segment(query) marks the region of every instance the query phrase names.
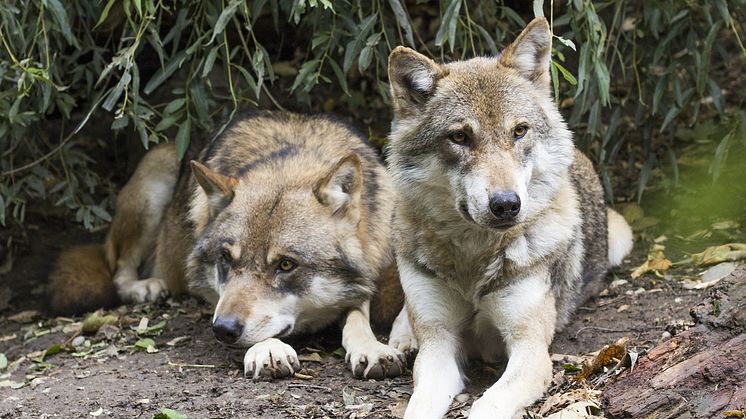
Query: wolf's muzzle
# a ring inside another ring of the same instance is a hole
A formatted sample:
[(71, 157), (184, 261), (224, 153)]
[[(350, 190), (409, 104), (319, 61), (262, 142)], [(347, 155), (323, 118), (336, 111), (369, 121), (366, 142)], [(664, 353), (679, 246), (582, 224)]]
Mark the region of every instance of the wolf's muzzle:
[(228, 317), (218, 316), (214, 321), (212, 326), (214, 334), (219, 341), (228, 344), (233, 344), (238, 340), (243, 332), (244, 326), (237, 317)]
[(490, 198), (489, 207), (491, 212), (496, 219), (507, 224), (512, 222), (515, 217), (519, 214), (521, 206), (521, 201), (519, 196), (514, 192), (500, 192), (495, 194)]

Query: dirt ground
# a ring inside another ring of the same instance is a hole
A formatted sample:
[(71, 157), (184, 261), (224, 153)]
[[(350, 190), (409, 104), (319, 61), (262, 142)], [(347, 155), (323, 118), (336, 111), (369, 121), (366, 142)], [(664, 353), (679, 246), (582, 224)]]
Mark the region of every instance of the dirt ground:
[[(271, 381), (253, 381), (242, 376), (241, 365), (242, 353), (224, 348), (211, 334), (209, 305), (191, 298), (170, 299), (157, 305), (125, 306), (111, 312), (119, 318), (115, 324), (102, 327), (96, 334), (78, 337), (81, 318), (49, 318), (44, 316), (44, 280), (55, 256), (64, 246), (101, 240), (102, 234), (86, 233), (76, 227), (53, 221), (30, 222), (27, 244), (19, 246), (11, 271), (0, 276), (0, 352), (5, 354), (8, 365), (0, 370), (0, 418), (53, 417), (151, 417), (163, 408), (170, 408), (194, 418), (244, 417), (248, 418), (401, 417), (412, 388), (411, 371), (399, 378), (380, 381), (354, 379), (339, 355), (340, 331), (334, 327), (324, 333), (290, 341), (301, 357), (303, 370), (296, 377)], [(608, 279), (611, 284), (601, 297), (591, 300), (581, 307), (568, 327), (556, 337), (551, 351), (556, 355), (555, 371), (561, 377), (569, 359), (596, 351), (623, 336), (630, 337), (630, 349), (642, 352), (691, 323), (688, 310), (699, 298), (699, 292), (683, 289), (673, 275), (668, 279), (630, 279), (629, 270), (644, 258), (644, 250)], [(499, 375), (500, 366), (472, 365), (469, 369), (470, 384), (466, 395), (459, 397), (449, 413), (449, 417), (466, 417), (471, 402)], [(138, 328), (145, 317), (151, 329)], [(151, 338), (154, 344), (148, 352), (147, 343), (143, 338)]]

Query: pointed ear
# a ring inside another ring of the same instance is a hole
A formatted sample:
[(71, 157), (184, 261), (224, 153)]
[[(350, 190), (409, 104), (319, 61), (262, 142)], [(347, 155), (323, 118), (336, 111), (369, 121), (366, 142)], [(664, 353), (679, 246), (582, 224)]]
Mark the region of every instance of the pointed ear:
[(499, 61), (501, 65), (517, 70), (521, 76), (544, 87), (549, 88), (551, 79), (549, 69), (551, 56), (552, 36), (548, 21), (543, 17), (538, 17), (533, 19), (519, 35), (516, 40), (507, 47), (502, 53)]
[(420, 111), (421, 107), (434, 92), (438, 81), (448, 74), (448, 70), (425, 56), (407, 47), (398, 46), (389, 55), (388, 72), (394, 110), (397, 117), (401, 118), (415, 114)]
[(354, 154), (350, 154), (342, 159), (323, 177), (317, 182), (313, 189), (314, 195), (321, 204), (330, 208), (334, 215), (345, 215), (351, 218), (356, 222), (359, 218), (359, 205), (361, 197), (362, 185), (362, 167), (361, 162), (358, 156)]
[(205, 192), (208, 198), (208, 202), (211, 218), (217, 212), (229, 204), (233, 198), (235, 188), (238, 184), (238, 180), (232, 177), (226, 176), (216, 173), (200, 162), (192, 160), (190, 164), (193, 175), (198, 183)]

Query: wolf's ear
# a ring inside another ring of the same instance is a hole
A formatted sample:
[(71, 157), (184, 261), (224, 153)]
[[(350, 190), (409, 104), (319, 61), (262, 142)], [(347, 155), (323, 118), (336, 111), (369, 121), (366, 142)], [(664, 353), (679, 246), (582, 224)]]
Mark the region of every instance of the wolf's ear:
[(197, 182), (205, 192), (208, 198), (210, 216), (212, 216), (218, 211), (226, 206), (233, 199), (235, 188), (238, 184), (238, 180), (232, 177), (226, 176), (216, 173), (200, 162), (193, 160), (190, 163), (192, 172)]
[(551, 56), (552, 36), (548, 21), (543, 17), (538, 17), (533, 19), (519, 35), (516, 40), (507, 47), (502, 53), (499, 61), (501, 65), (517, 70), (524, 78), (548, 88), (551, 80), (549, 70)]
[(331, 209), (334, 215), (345, 215), (356, 222), (359, 218), (359, 205), (361, 197), (362, 185), (362, 166), (359, 157), (355, 154), (350, 154), (343, 158), (324, 176), (314, 185), (313, 192), (318, 201)]
[(388, 72), (394, 110), (398, 119), (417, 113), (421, 106), (435, 91), (438, 80), (447, 75), (448, 70), (427, 57), (407, 47), (399, 46), (390, 53), (388, 64)]

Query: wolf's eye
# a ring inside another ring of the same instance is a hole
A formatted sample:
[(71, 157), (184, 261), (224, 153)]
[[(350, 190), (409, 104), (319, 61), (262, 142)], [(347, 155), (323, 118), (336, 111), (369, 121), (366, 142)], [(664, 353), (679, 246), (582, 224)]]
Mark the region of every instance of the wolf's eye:
[(449, 135), (449, 139), (453, 142), (457, 144), (462, 145), (466, 144), (468, 141), (468, 136), (465, 132), (461, 131), (455, 131)]
[(223, 248), (221, 251), (221, 259), (224, 263), (229, 265), (233, 263), (233, 257), (231, 253), (227, 248)]
[(278, 271), (287, 273), (293, 270), (298, 266), (295, 262), (288, 258), (284, 258), (282, 259), (281, 259), (277, 267)]
[(525, 124), (520, 124), (515, 127), (513, 133), (515, 141), (516, 140), (523, 138), (526, 134), (528, 130), (528, 126)]

